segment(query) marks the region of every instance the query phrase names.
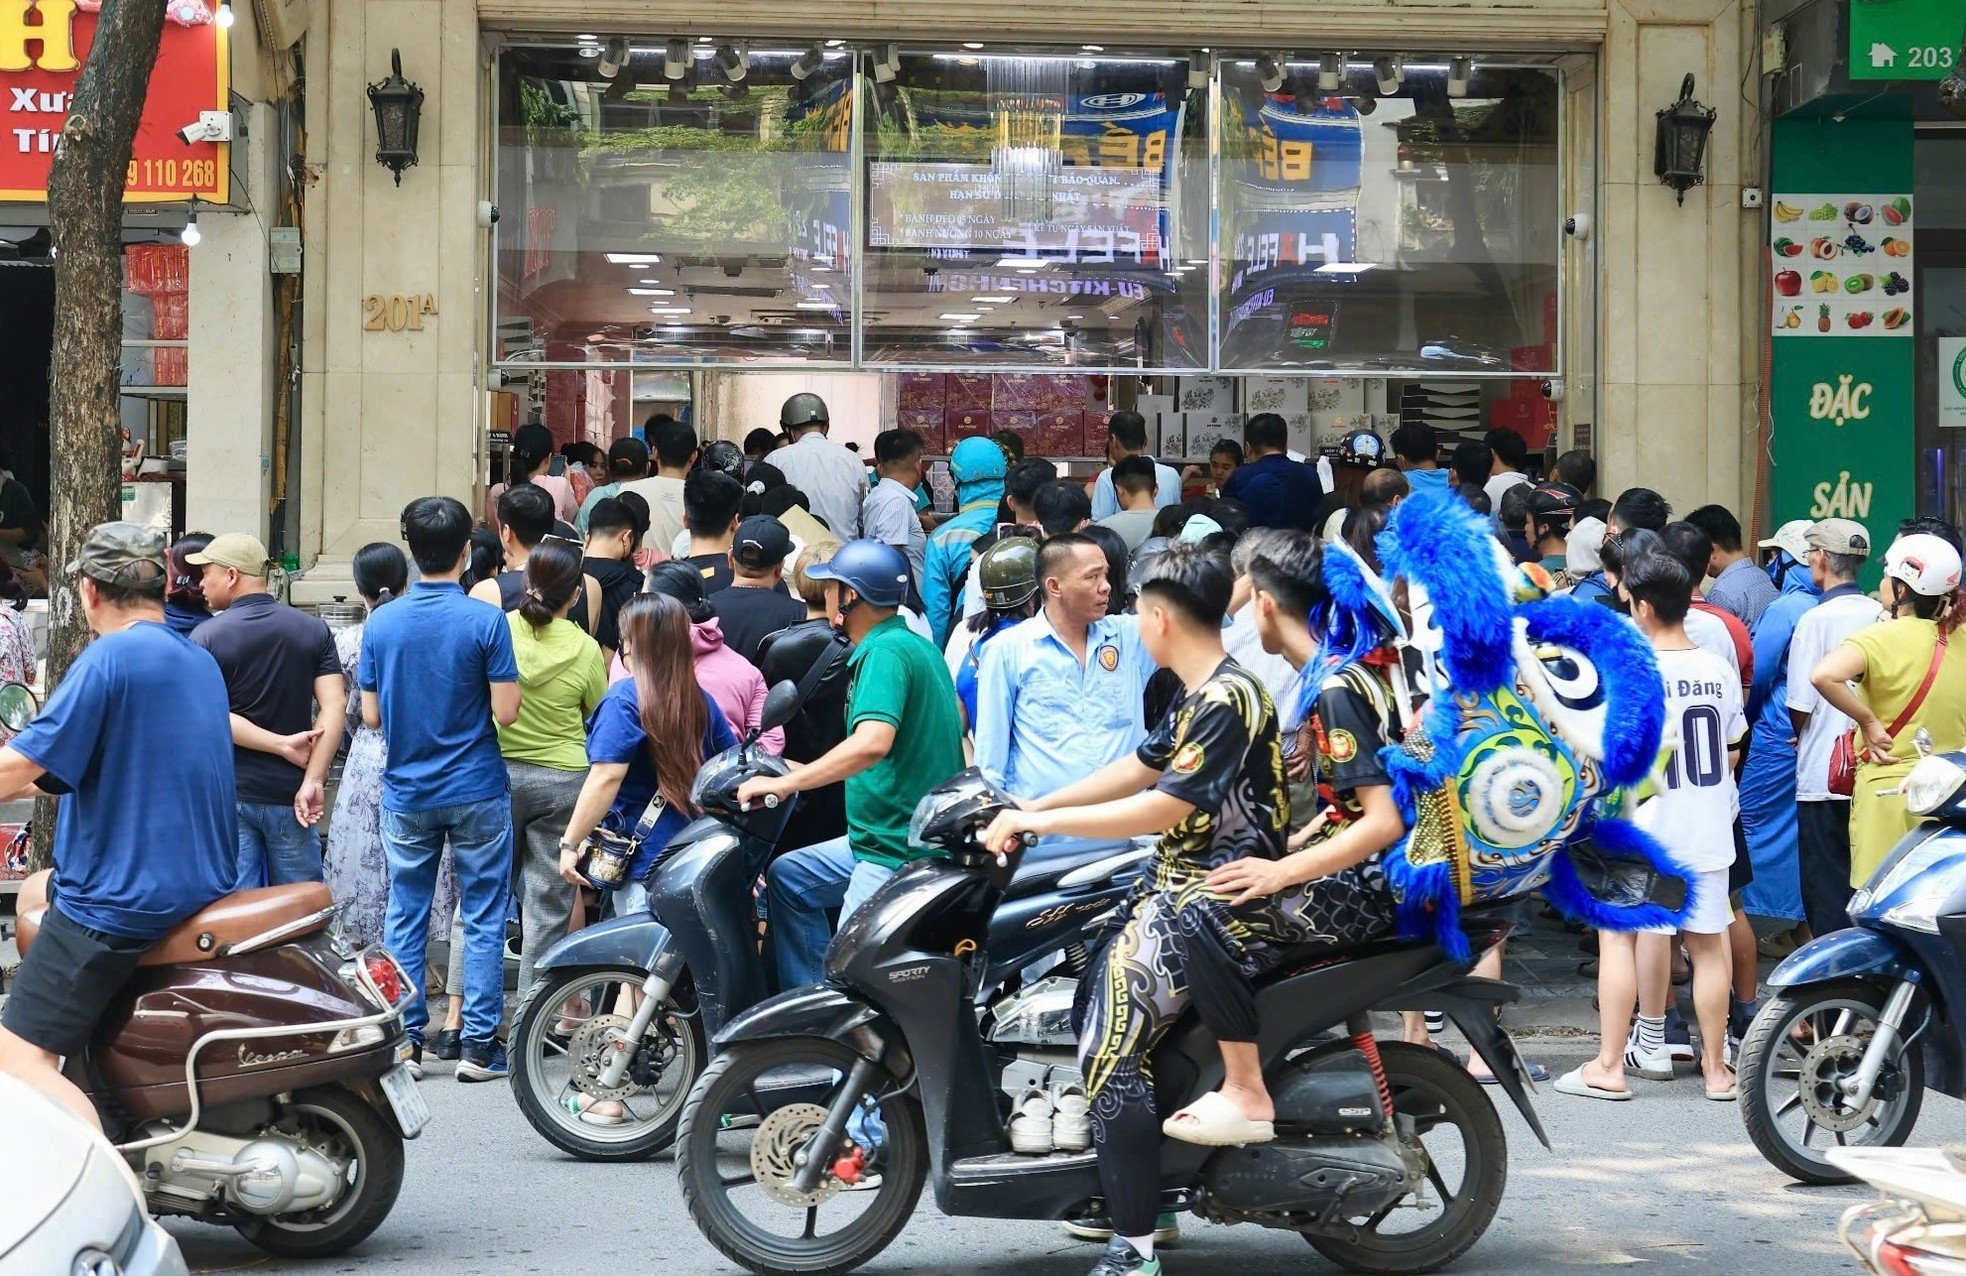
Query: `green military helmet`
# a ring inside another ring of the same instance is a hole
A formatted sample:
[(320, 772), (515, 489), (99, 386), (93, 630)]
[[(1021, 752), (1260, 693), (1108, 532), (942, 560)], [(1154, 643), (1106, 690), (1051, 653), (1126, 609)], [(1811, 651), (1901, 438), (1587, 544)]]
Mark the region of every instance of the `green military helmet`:
[(829, 425), (829, 415), (826, 403), (819, 395), (809, 392), (802, 392), (790, 396), (781, 407), (780, 428), (791, 429), (814, 424)]
[(1012, 536), (998, 540), (983, 553), (978, 568), (979, 583), (987, 608), (993, 611), (1008, 611), (1018, 608), (1030, 600), (1038, 591), (1038, 541), (1026, 536)]

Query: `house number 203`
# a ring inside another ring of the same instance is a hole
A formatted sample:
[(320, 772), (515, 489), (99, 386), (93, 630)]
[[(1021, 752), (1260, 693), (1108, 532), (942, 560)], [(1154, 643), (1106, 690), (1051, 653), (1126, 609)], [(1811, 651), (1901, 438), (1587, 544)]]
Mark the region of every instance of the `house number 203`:
[(423, 316), (439, 313), (432, 293), (417, 294), (368, 294), (363, 299), (364, 331), (423, 331)]

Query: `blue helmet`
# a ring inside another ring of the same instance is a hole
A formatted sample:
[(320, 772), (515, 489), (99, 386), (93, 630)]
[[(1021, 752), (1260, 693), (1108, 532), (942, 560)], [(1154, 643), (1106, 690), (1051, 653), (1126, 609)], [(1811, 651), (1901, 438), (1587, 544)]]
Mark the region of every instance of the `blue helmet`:
[(857, 539), (843, 545), (828, 562), (808, 569), (808, 579), (836, 581), (854, 590), (861, 599), (874, 607), (897, 608), (907, 600), (911, 570), (907, 558), (893, 546), (879, 540)]
[(1001, 448), (990, 438), (979, 436), (973, 436), (958, 443), (951, 454), (950, 464), (952, 476), (959, 485), (986, 480), (1002, 480), (1006, 474), (1005, 456)]

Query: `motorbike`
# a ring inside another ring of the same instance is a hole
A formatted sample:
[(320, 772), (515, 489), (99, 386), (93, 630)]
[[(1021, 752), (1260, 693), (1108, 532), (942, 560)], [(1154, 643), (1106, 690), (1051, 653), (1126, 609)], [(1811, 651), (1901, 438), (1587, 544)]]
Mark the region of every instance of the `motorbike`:
[[(415, 990), (395, 958), (380, 948), (353, 949), (331, 926), (338, 908), (322, 882), (251, 889), (223, 897), (174, 926), (143, 955), (133, 976), (108, 1007), (84, 1052), (65, 1060), (65, 1073), (92, 1101), (106, 1130), (138, 1179), (149, 1211), (230, 1226), (259, 1248), (282, 1256), (317, 1257), (341, 1254), (369, 1236), (389, 1214), (402, 1185), (405, 1141), (417, 1137), (430, 1119), (409, 1064), (411, 1048), (401, 1017)], [(46, 915), (51, 870), (26, 879), (18, 900), (17, 949), (26, 956)], [(17, 683), (0, 687), (0, 723), (18, 732), (39, 708), (30, 690)]]
[(1966, 1149), (1830, 1148), (1825, 1155), (1838, 1168), (1879, 1188), (1882, 1200), (1851, 1207), (1840, 1220), (1839, 1237), (1856, 1256), (1866, 1272), (1884, 1276), (1966, 1276)]
[[(967, 998), (1001, 933), (992, 922), (1029, 848), (996, 856), (977, 840), (1004, 802), (972, 770), (933, 791), (917, 809), (912, 837), (948, 856), (914, 862), (882, 887), (833, 940), (823, 984), (782, 993), (729, 1023), (715, 1039), (719, 1054), (690, 1093), (676, 1150), (682, 1194), (699, 1228), (724, 1255), (757, 1273), (845, 1273), (876, 1257), (907, 1222), (926, 1183), (944, 1214), (1040, 1220), (1073, 1217), (1095, 1207), (1102, 1188), (1093, 1150), (1017, 1153), (1006, 1120), (1017, 1091), (1040, 1073), (1054, 1083), (1075, 1070), (1069, 980), (1043, 980), (978, 1016)], [(1528, 1074), (1493, 1010), (1517, 995), (1508, 985), (1474, 977), (1431, 942), (1392, 940), (1345, 952), (1309, 951), (1259, 981), (1260, 1049), (1278, 1113), (1274, 1143), (1216, 1149), (1168, 1140), (1161, 1149), (1162, 1208), (1298, 1232), (1316, 1251), (1354, 1271), (1407, 1273), (1433, 1270), (1461, 1255), (1483, 1235), (1503, 1197), (1509, 1164), (1505, 1130), (1483, 1086), (1456, 1062), (1431, 1049), (1372, 1038), (1370, 1010), (1444, 1010), (1463, 1029), (1535, 1132), (1548, 1145), (1527, 1096)], [(1157, 1109), (1170, 1113), (1223, 1080), (1218, 1048), (1190, 1008), (1155, 1050)], [(846, 1135), (868, 1105), (886, 1127), (877, 1161)], [(1476, 955), (1499, 943), (1509, 928), (1474, 911), (1465, 917)], [(833, 1079), (815, 1093), (813, 1075)]]
[(1966, 752), (1932, 753), (1930, 735), (1921, 730), (1915, 738), (1920, 758), (1901, 786), (1878, 796), (1902, 796), (1911, 812), (1926, 820), (1903, 837), (1849, 903), (1850, 928), (1819, 936), (1784, 960), (1765, 981), (1770, 994), (1744, 1037), (1738, 1062), (1742, 1116), (1751, 1141), (1771, 1164), (1799, 1182), (1822, 1184), (1850, 1182), (1850, 1174), (1827, 1155), (1835, 1147), (1899, 1147), (1911, 1136), (1927, 1089), (1966, 1098)]
[[(770, 689), (757, 728), (736, 748), (706, 761), (693, 782), (691, 803), (704, 814), (674, 837), (651, 871), (647, 912), (612, 919), (574, 933), (543, 954), (515, 1017), (510, 1053), (515, 1098), (533, 1128), (553, 1145), (582, 1160), (623, 1161), (653, 1157), (673, 1144), (688, 1094), (711, 1059), (710, 1040), (735, 1017), (775, 991), (775, 966), (767, 943), (761, 942), (756, 885), (785, 833), (793, 804), (740, 806), (735, 792), (749, 777), (786, 774), (784, 761), (755, 747), (758, 735), (790, 719), (798, 704), (798, 688), (788, 680)], [(1086, 960), (1082, 935), (1118, 903), (1148, 850), (1131, 844), (1069, 842), (1036, 855), (1011, 890), (993, 932), (996, 957), (977, 973), (979, 991), (1014, 983), (1025, 969), (1056, 952), (1064, 965)]]

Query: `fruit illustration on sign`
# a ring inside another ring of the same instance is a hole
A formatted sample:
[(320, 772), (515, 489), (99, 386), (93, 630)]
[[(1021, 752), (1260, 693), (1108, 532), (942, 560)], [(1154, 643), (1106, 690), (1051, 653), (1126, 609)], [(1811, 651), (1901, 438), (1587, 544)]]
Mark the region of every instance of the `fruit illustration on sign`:
[(1826, 203), (1808, 212), (1808, 218), (1813, 221), (1832, 221), (1837, 219), (1837, 209), (1834, 203)]
[(1801, 290), (1802, 281), (1800, 273), (1792, 270), (1783, 270), (1776, 275), (1774, 281), (1777, 292), (1783, 296), (1797, 296)]
[(1844, 219), (1854, 224), (1867, 224), (1872, 220), (1873, 210), (1871, 206), (1860, 202), (1853, 201), (1843, 206), (1843, 215)]
[(1900, 258), (1909, 257), (1911, 253), (1911, 246), (1907, 241), (1893, 237), (1886, 237), (1882, 242), (1881, 246), (1882, 250), (1887, 257)]
[(1853, 233), (1845, 238), (1843, 245), (1848, 251), (1856, 255), (1866, 255), (1875, 251), (1875, 247), (1861, 236)]
[(1883, 290), (1887, 296), (1894, 296), (1910, 292), (1911, 284), (1898, 272), (1894, 271), (1888, 274), (1882, 282)]
[(1778, 200), (1774, 207), (1774, 216), (1776, 221), (1782, 223), (1791, 223), (1799, 220), (1803, 215), (1803, 209), (1788, 205)]
[(1801, 314), (1802, 306), (1788, 306), (1785, 310), (1776, 328), (1787, 330), (1798, 330), (1802, 325)]
[(1845, 291), (1853, 295), (1869, 291), (1875, 284), (1875, 278), (1868, 274), (1857, 274), (1846, 278), (1844, 285)]
[(1774, 240), (1773, 249), (1778, 255), (1784, 257), (1795, 257), (1801, 255), (1804, 251), (1803, 245), (1786, 237), (1782, 237)]
[(1817, 325), (1819, 333), (1827, 333), (1831, 331), (1832, 323), (1829, 304), (1825, 303), (1819, 306)]
[(1911, 321), (1911, 313), (1905, 308), (1893, 308), (1885, 312), (1882, 319), (1882, 325), (1885, 330), (1896, 330), (1905, 327)]
[(1812, 273), (1810, 277), (1810, 288), (1813, 293), (1835, 293), (1839, 287), (1837, 276), (1832, 272), (1819, 270)]
[(1911, 217), (1912, 205), (1908, 198), (1900, 196), (1884, 204), (1880, 210), (1881, 217), (1886, 224), (1895, 226), (1904, 224)]
[(1863, 329), (1870, 326), (1873, 321), (1873, 315), (1867, 311), (1857, 311), (1846, 316), (1846, 324), (1853, 330)]
[(1840, 253), (1840, 247), (1835, 241), (1826, 237), (1819, 237), (1811, 241), (1810, 249), (1812, 256), (1820, 260), (1832, 260)]

